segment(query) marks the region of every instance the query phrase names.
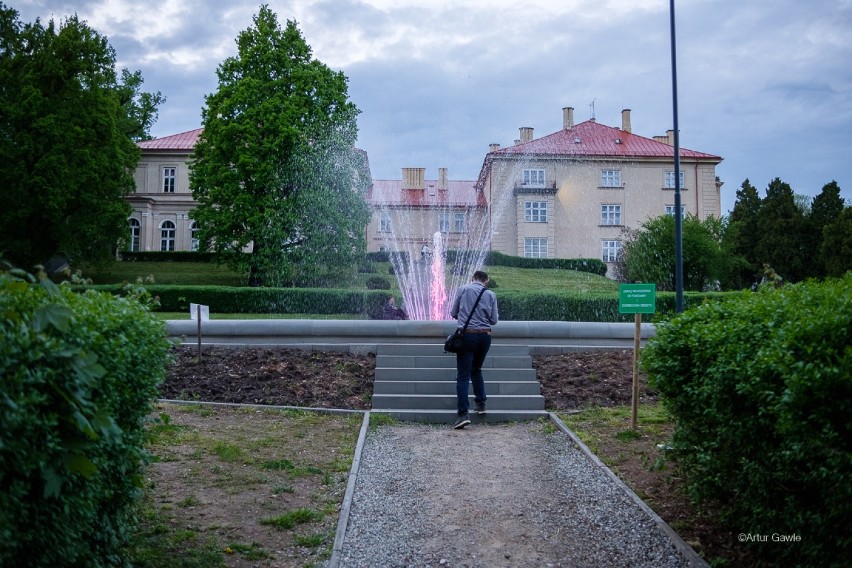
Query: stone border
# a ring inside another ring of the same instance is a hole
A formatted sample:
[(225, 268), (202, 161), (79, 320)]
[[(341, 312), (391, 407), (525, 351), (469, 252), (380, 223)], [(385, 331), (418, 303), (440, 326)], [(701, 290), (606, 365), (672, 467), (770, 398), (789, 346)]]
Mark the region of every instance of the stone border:
[(655, 512), (592, 452), (590, 448), (583, 443), (576, 434), (567, 427), (555, 413), (549, 413), (551, 422), (565, 434), (584, 454), (592, 463), (598, 467), (643, 511), (649, 516), (652, 520), (669, 538), (682, 555), (694, 566), (702, 568), (710, 568), (709, 564), (690, 546)]

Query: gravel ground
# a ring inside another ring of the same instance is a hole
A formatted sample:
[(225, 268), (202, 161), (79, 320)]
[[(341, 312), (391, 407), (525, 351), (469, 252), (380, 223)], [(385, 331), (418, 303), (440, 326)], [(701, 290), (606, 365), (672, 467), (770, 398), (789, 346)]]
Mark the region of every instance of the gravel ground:
[(691, 565), (661, 529), (632, 499), (563, 434), (538, 422), (495, 425), (473, 425), (458, 431), (442, 426), (416, 424), (384, 425), (369, 432), (363, 450), (339, 565), (346, 567), (545, 567), (584, 566), (678, 567)]

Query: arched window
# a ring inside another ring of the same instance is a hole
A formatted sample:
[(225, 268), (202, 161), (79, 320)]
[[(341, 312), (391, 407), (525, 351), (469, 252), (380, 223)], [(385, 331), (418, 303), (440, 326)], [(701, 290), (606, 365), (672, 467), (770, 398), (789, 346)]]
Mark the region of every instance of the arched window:
[(175, 224), (171, 221), (162, 221), (160, 226), (161, 236), (160, 251), (175, 251)]
[(197, 251), (199, 247), (198, 230), (198, 226), (196, 221), (193, 221), (190, 226), (190, 235), (191, 251)]
[(140, 221), (134, 218), (129, 219), (130, 229), (130, 235), (129, 250), (133, 252), (140, 250), (140, 242), (141, 226)]

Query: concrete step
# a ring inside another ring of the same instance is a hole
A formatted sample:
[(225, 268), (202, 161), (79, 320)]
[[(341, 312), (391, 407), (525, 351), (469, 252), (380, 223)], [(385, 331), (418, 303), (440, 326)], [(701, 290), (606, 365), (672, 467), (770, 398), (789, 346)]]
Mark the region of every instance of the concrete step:
[[(376, 367), (392, 367), (396, 368), (403, 367), (428, 368), (456, 368), (456, 358), (448, 356), (420, 355), (410, 354), (412, 355), (380, 355), (376, 357)], [(532, 357), (528, 355), (512, 355), (502, 356), (489, 354), (483, 362), (483, 368), (530, 368), (532, 364)]]
[[(399, 395), (406, 396), (416, 394), (438, 394), (455, 396), (456, 383), (454, 379), (450, 381), (394, 381), (375, 380), (373, 386), (374, 396), (378, 394), (385, 395)], [(540, 395), (540, 384), (536, 381), (500, 381), (496, 382), (486, 379), (486, 392), (488, 396), (495, 395)]]
[[(370, 412), (386, 414), (391, 416), (398, 420), (408, 422), (417, 422), (433, 424), (445, 424), (449, 427), (453, 424), (457, 416), (455, 408), (450, 411), (440, 410), (410, 409), (379, 410), (375, 409)], [(470, 412), (471, 425), (467, 427), (490, 423), (530, 421), (549, 417), (545, 410), (504, 410), (496, 411), (489, 409), (488, 414), (480, 416), (474, 412)]]
[[(441, 356), (446, 357), (455, 362), (455, 354), (447, 353), (443, 351), (443, 341), (440, 343), (429, 343), (415, 344), (411, 343), (389, 344), (378, 344), (376, 347), (376, 353), (377, 357), (383, 355), (418, 355)], [(493, 342), (489, 352), (489, 356), (508, 356), (512, 355), (519, 356), (529, 356), (529, 347), (526, 345), (494, 344)]]
[[(457, 372), (455, 368), (375, 368), (375, 381), (455, 381)], [(483, 373), (486, 383), (505, 381), (524, 381), (537, 382), (536, 370), (530, 368), (522, 369), (516, 368), (512, 369), (487, 369)]]
[[(455, 410), (457, 406), (456, 394), (413, 394), (409, 395), (389, 394), (374, 394), (372, 398), (372, 409), (377, 411), (392, 410)], [(486, 403), (488, 410), (502, 411), (507, 410), (544, 410), (544, 398), (540, 395), (489, 395)], [(471, 409), (475, 405), (472, 393), (469, 397)]]

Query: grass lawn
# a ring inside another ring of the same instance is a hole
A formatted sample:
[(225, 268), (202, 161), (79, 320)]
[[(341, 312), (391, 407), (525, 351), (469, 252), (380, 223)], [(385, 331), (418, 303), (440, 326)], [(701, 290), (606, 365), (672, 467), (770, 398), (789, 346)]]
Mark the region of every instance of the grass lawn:
[[(247, 283), (245, 277), (227, 267), (209, 263), (183, 262), (124, 262), (114, 263), (103, 269), (83, 268), (83, 276), (91, 278), (94, 284), (118, 284), (124, 282), (151, 282), (159, 284), (194, 285), (243, 286)], [(497, 291), (559, 291), (572, 290), (587, 293), (617, 293), (618, 283), (603, 276), (570, 270), (548, 269), (529, 269), (495, 266), (485, 268), (489, 275), (497, 284)], [(364, 289), (368, 279), (379, 277), (387, 279), (394, 292), (398, 292), (396, 278), (389, 273), (390, 263), (373, 263), (374, 272), (370, 273), (357, 273), (351, 281), (336, 282), (335, 286)]]

